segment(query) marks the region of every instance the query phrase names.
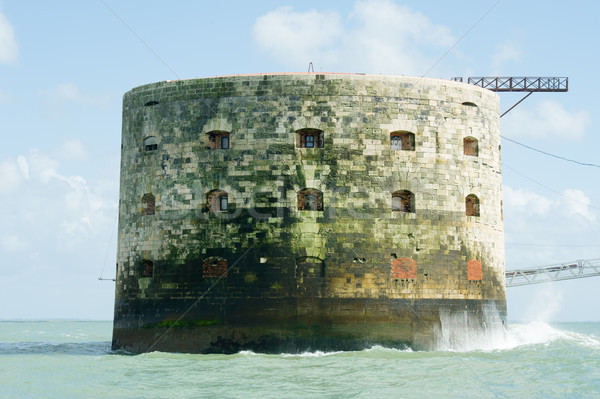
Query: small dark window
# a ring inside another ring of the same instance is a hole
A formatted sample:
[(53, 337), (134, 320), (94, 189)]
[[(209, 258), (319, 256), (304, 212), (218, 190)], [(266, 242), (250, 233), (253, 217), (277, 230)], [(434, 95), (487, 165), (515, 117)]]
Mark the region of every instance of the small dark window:
[(323, 211), (323, 196), (322, 192), (316, 189), (308, 188), (299, 191), (297, 195), (298, 197), (298, 210), (303, 211)]
[(468, 136), (470, 137), (465, 137), (463, 140), (463, 149), (464, 155), (474, 156), (478, 156), (478, 141), (476, 138), (472, 137)]
[(471, 102), (463, 102), (462, 104), (463, 106), (472, 107), (477, 107), (477, 105), (475, 103)]
[(222, 136), (221, 139), (221, 149), (229, 149), (229, 136)]
[(207, 206), (209, 210), (214, 213), (221, 212), (226, 212), (228, 209), (228, 195), (226, 191), (220, 190), (211, 190), (207, 195)]
[(415, 134), (407, 131), (396, 131), (391, 133), (390, 134), (390, 141), (392, 150), (396, 150), (415, 151)]
[(226, 259), (219, 257), (214, 256), (209, 258), (204, 261), (202, 266), (203, 278), (218, 278), (227, 277), (228, 273), (228, 263)]
[(207, 133), (208, 144), (206, 148), (214, 150), (219, 149), (230, 149), (230, 133), (226, 131), (212, 131)]
[(298, 148), (323, 148), (323, 131), (316, 129), (302, 129), (297, 131), (297, 137), (296, 144)]
[(150, 136), (146, 138), (145, 138), (143, 142), (145, 152), (152, 151), (156, 151), (158, 147), (158, 139), (154, 136)]
[(416, 212), (415, 211), (415, 198), (414, 194), (410, 191), (406, 190), (400, 190), (392, 193), (392, 211), (412, 213)]
[(145, 259), (141, 261), (142, 271), (142, 276), (145, 277), (153, 277), (153, 263), (151, 260)]
[(155, 213), (155, 198), (153, 194), (149, 193), (142, 195), (142, 201), (144, 205), (142, 209), (142, 214), (145, 215), (154, 215)]
[(147, 107), (150, 106), (154, 106), (159, 104), (159, 102), (157, 101), (149, 101), (143, 105)]
[(228, 197), (226, 196), (221, 196), (219, 199), (220, 203), (219, 205), (220, 211), (227, 211), (228, 207)]
[(476, 195), (472, 194), (470, 194), (465, 198), (466, 214), (468, 216), (480, 216), (480, 206), (479, 199)]

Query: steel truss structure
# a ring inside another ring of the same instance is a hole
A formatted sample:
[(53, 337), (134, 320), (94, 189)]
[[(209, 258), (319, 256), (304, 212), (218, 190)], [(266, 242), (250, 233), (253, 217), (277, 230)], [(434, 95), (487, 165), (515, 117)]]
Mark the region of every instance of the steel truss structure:
[[(568, 92), (568, 77), (468, 77), (467, 83), (497, 92)], [(455, 77), (450, 80), (463, 82), (463, 77)]]
[(506, 282), (507, 287), (519, 286), (556, 281), (581, 278), (597, 276), (600, 276), (600, 259), (592, 259), (588, 260), (579, 260), (560, 264), (556, 264), (535, 268), (520, 269), (510, 270), (505, 272)]

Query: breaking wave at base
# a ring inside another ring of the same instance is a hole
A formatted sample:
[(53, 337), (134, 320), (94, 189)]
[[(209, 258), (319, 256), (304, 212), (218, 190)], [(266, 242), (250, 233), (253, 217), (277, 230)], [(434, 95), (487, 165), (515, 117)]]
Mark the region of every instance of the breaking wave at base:
[(511, 324), (507, 327), (503, 324), (497, 311), (492, 310), (483, 315), (483, 322), (467, 313), (442, 313), (440, 319), (440, 325), (435, 332), (435, 340), (433, 350), (438, 351), (452, 351), (457, 352), (510, 350), (524, 346), (539, 345), (547, 345), (560, 341), (593, 349), (600, 349), (600, 339), (593, 336), (561, 329), (554, 327), (545, 322), (539, 321)]

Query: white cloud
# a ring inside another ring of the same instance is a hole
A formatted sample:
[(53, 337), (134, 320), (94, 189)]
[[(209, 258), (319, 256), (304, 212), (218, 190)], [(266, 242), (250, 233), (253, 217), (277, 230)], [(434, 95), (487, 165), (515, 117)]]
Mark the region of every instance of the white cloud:
[(506, 75), (503, 71), (504, 64), (510, 61), (519, 61), (522, 54), (523, 53), (519, 44), (512, 42), (500, 44), (497, 48), (497, 52), (493, 55), (492, 60), (492, 76)]
[(26, 241), (25, 241), (17, 235), (11, 234), (4, 234), (0, 239), (0, 247), (6, 252), (17, 252), (27, 248), (28, 245)]
[(456, 40), (447, 27), (434, 24), (425, 16), (406, 7), (402, 7), (389, 0), (367, 0), (354, 3), (354, 8), (345, 24), (337, 13), (329, 11), (320, 12), (313, 10), (305, 12), (296, 12), (290, 7), (280, 8), (258, 18), (253, 29), (253, 37), (259, 48), (285, 64), (300, 69), (306, 68), (310, 60), (317, 66), (325, 66), (326, 70), (354, 71), (359, 72), (422, 75), (436, 59), (425, 54), (434, 49), (437, 57), (441, 50), (449, 47)]
[(25, 180), (29, 180), (29, 166), (25, 157), (21, 155), (17, 157), (17, 163), (22, 174)]
[(565, 189), (562, 194), (567, 198), (561, 199), (561, 207), (568, 217), (574, 217), (579, 216), (590, 222), (596, 221), (596, 214), (589, 209), (590, 200), (581, 190), (571, 189)]
[(523, 188), (513, 189), (509, 186), (503, 186), (503, 205), (505, 209), (510, 209), (511, 212), (520, 213), (531, 215), (535, 214), (540, 215), (546, 215), (555, 202), (545, 197)]
[(77, 84), (70, 82), (58, 84), (53, 90), (40, 91), (40, 95), (48, 97), (50, 101), (56, 105), (66, 102), (75, 103), (91, 106), (106, 106), (109, 102), (109, 97), (105, 95), (101, 96), (90, 95), (82, 92)]
[(19, 165), (12, 160), (5, 160), (0, 163), (0, 194), (10, 194), (14, 193), (18, 191), (21, 185), (23, 178), (23, 174), (19, 169)]
[(292, 66), (307, 66), (310, 61), (319, 59), (328, 58), (326, 49), (333, 45), (342, 35), (342, 29), (339, 16), (333, 12), (320, 12), (313, 10), (302, 12), (295, 12), (291, 6), (276, 9), (258, 18), (253, 28), (253, 37), (261, 50), (281, 60), (284, 64)]
[(56, 152), (56, 156), (62, 160), (66, 160), (81, 161), (87, 160), (89, 155), (83, 144), (80, 140), (74, 139), (63, 141), (61, 146)]
[(15, 38), (14, 34), (14, 30), (7, 18), (0, 12), (0, 63), (13, 63), (17, 61), (18, 57), (18, 45)]
[(576, 111), (568, 111), (558, 102), (550, 100), (542, 100), (532, 109), (518, 108), (510, 112), (503, 121), (503, 125), (502, 129), (505, 135), (512, 138), (523, 137), (550, 138), (560, 138), (579, 139), (583, 137), (587, 128), (591, 125), (591, 117), (588, 111), (584, 110)]

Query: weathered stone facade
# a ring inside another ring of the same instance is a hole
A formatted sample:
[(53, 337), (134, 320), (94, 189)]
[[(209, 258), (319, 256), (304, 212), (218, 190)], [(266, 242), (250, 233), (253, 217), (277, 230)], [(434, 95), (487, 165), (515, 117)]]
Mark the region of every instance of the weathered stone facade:
[(480, 319), (485, 310), (498, 310), (502, 320), (505, 316), (504, 250), (501, 194), (499, 107), (497, 94), (473, 86), (451, 81), (390, 76), (309, 73), (230, 76), (192, 80), (159, 82), (136, 88), (124, 95), (118, 255), (113, 346), (137, 352), (151, 350), (198, 352), (230, 352), (246, 348), (268, 352), (310, 349), (350, 349), (372, 344), (430, 346), (441, 312), (465, 312)]

